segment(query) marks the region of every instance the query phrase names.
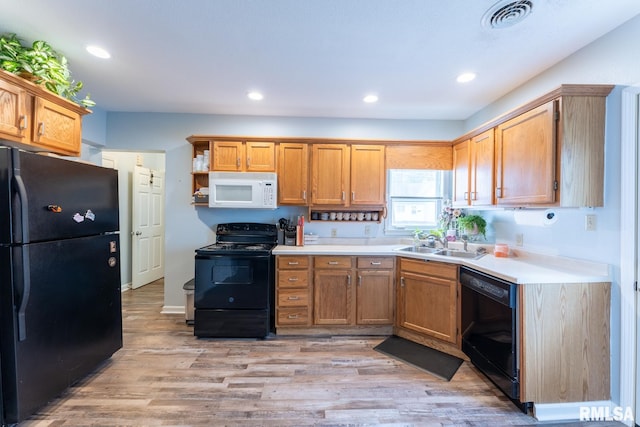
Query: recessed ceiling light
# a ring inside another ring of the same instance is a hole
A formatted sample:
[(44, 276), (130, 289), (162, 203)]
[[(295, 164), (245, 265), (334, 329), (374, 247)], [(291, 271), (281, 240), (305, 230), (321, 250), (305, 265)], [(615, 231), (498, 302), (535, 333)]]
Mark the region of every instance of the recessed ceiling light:
[(86, 49), (89, 53), (99, 58), (103, 59), (107, 59), (111, 57), (110, 53), (104, 49), (98, 46), (92, 45), (90, 45), (86, 47)]
[(378, 96), (374, 94), (368, 94), (370, 95), (366, 95), (363, 99), (363, 102), (368, 103), (374, 103), (378, 101)]
[(475, 79), (476, 78), (476, 74), (471, 72), (466, 72), (468, 73), (463, 73), (458, 76), (457, 78), (457, 82), (462, 83), (466, 83), (471, 81)]
[(246, 95), (252, 100), (258, 101), (263, 99), (264, 97), (262, 93), (255, 91), (251, 91)]

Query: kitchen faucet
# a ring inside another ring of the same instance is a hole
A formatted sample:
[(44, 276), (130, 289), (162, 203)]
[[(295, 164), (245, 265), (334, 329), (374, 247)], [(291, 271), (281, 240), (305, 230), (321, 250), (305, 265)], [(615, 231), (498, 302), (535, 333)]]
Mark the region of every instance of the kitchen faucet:
[(429, 234), (428, 236), (427, 234), (427, 239), (431, 239), (431, 238), (441, 243), (444, 249), (447, 249), (448, 247), (448, 242), (447, 238), (443, 236), (442, 238), (439, 237), (433, 234)]

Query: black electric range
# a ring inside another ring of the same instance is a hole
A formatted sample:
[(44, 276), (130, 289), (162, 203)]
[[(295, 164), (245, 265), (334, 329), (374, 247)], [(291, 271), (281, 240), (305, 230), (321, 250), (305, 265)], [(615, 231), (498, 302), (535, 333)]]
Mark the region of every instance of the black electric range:
[(194, 317), (194, 335), (201, 337), (245, 338), (249, 337), (264, 338), (272, 332), (274, 327), (274, 302), (275, 264), (272, 250), (277, 244), (277, 227), (271, 224), (249, 223), (229, 223), (218, 225), (216, 229), (216, 243), (196, 250), (195, 262)]

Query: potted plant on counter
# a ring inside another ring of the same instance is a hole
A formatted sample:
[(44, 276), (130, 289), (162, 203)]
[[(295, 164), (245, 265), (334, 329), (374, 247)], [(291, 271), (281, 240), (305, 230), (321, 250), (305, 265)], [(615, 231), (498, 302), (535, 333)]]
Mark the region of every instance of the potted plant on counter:
[(56, 51), (46, 41), (34, 41), (31, 46), (24, 46), (16, 34), (5, 34), (0, 36), (0, 68), (24, 78), (44, 87), (48, 90), (86, 108), (95, 106), (95, 102), (91, 100), (89, 95), (82, 99), (77, 98), (78, 93), (83, 87), (82, 81), (73, 81), (66, 57)]
[(479, 215), (475, 214), (460, 216), (457, 221), (460, 231), (466, 234), (470, 237), (482, 235), (482, 237), (486, 239), (486, 226), (487, 224), (485, 219)]

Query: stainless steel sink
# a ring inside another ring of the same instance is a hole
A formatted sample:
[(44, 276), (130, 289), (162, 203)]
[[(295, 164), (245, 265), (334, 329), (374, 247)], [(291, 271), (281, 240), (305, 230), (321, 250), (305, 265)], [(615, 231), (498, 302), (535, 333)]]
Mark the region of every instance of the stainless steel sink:
[(435, 255), (440, 255), (442, 256), (453, 257), (471, 259), (478, 259), (485, 255), (484, 253), (467, 252), (455, 250), (445, 249), (440, 249), (432, 253)]
[(423, 246), (411, 246), (404, 248), (398, 250), (402, 251), (420, 253), (435, 253), (442, 250), (443, 249), (435, 248), (431, 248)]

